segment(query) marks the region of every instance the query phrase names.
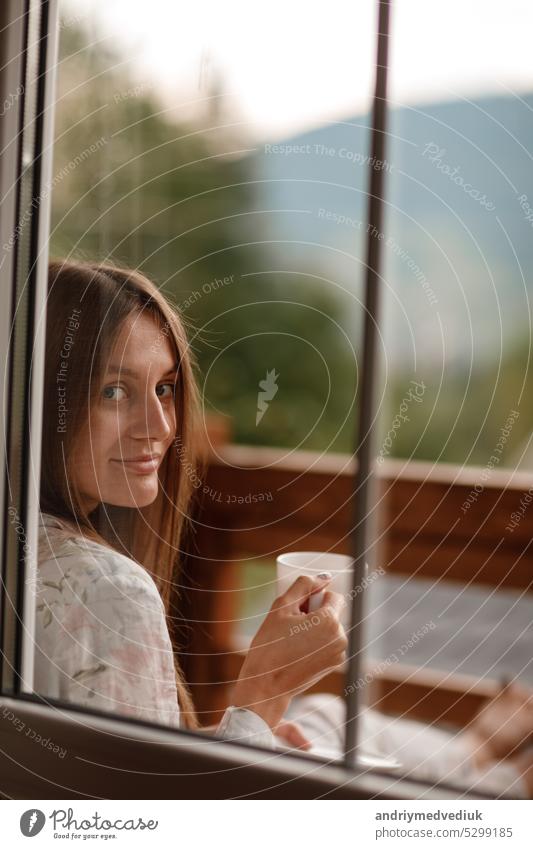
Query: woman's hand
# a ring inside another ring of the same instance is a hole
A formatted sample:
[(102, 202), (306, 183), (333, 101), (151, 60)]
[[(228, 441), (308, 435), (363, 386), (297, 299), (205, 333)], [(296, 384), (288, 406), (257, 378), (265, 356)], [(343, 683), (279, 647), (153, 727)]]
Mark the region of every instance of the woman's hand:
[(533, 799), (533, 748), (529, 748), (515, 757), (509, 759), (509, 761), (515, 768), (521, 777), (527, 793), (527, 798)]
[(296, 723), (288, 721), (281, 721), (273, 730), (275, 735), (283, 741), (288, 746), (305, 750), (309, 750), (312, 744), (305, 736), (300, 726)]
[(505, 686), (500, 693), (485, 705), (465, 730), (473, 752), (472, 758), (477, 767), (483, 767), (492, 761), (507, 758), (517, 754), (533, 743), (533, 693), (519, 684), (512, 683)]
[(253, 640), (235, 687), (233, 702), (236, 706), (249, 708), (259, 715), (274, 729), (278, 726), (293, 696), (303, 691), (330, 671), (338, 668), (344, 662), (347, 639), (338, 617), (344, 605), (344, 599), (338, 594), (326, 590), (320, 607), (313, 613), (307, 612), (309, 599), (312, 594), (325, 589), (331, 577), (319, 578), (300, 576), (284, 594), (275, 600), (267, 616)]

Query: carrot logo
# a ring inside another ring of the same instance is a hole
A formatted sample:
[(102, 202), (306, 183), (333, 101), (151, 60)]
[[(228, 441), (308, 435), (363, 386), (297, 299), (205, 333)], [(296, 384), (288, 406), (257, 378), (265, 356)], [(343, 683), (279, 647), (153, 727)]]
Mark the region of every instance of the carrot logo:
[(259, 382), (259, 389), (257, 403), (256, 426), (258, 425), (269, 406), (269, 402), (273, 400), (278, 390), (278, 386), (276, 382), (279, 376), (274, 369), (267, 371), (266, 378), (260, 381)]
[(23, 835), (28, 837), (32, 837), (38, 834), (42, 829), (46, 820), (44, 813), (38, 809), (30, 809), (23, 813), (20, 819), (20, 829)]

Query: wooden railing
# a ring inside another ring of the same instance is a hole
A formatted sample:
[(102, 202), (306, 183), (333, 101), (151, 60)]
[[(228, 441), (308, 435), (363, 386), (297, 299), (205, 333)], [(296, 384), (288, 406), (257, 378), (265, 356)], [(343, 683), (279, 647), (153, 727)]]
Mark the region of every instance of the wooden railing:
[[(173, 604), (176, 618), (175, 640), (182, 650), (182, 662), (203, 722), (213, 722), (231, 698), (231, 683), (237, 678), (243, 654), (235, 638), (240, 567), (255, 559), (272, 559), (286, 550), (312, 550), (349, 552), (354, 462), (348, 455), (325, 455), (241, 446), (225, 445), (211, 457), (201, 481), (180, 596)], [(390, 573), (527, 591), (533, 587), (533, 509), (519, 509), (533, 481), (533, 475), (495, 470), (483, 483), (481, 469), (388, 460), (379, 469), (377, 541), (379, 563)], [(497, 683), (396, 665), (375, 675), (369, 691), (369, 701), (380, 709), (428, 720), (442, 719), (461, 726), (484, 699), (493, 694)], [(316, 689), (341, 693), (344, 685), (341, 674), (327, 677)], [(510, 530), (511, 514), (520, 511), (520, 521)]]

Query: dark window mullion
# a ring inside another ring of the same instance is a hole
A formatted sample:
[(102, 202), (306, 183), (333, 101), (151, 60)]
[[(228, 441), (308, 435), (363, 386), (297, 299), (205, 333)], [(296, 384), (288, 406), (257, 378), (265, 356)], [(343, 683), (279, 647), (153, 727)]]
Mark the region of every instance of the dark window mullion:
[[(364, 309), (363, 350), (357, 438), (357, 462), (352, 500), (353, 527), (351, 544), (353, 561), (352, 572), (351, 615), (346, 682), (346, 707), (345, 764), (349, 767), (355, 767), (358, 742), (358, 721), (360, 710), (359, 688), (355, 685), (360, 676), (363, 635), (364, 588), (365, 564), (370, 560), (369, 551), (372, 545), (371, 516), (373, 511), (374, 443), (373, 437), (376, 420), (377, 343), (379, 314), (380, 286), (381, 240), (374, 235), (382, 232), (384, 180), (385, 169), (369, 166), (370, 176), (369, 182), (366, 269)], [(385, 161), (386, 139), (388, 52), (391, 0), (379, 0), (375, 89), (372, 109), (370, 162)]]
[(4, 581), (2, 603), (2, 655), (1, 684), (3, 692), (15, 694), (20, 693), (24, 625), (23, 614), (27, 589), (26, 582), (28, 541), (34, 537), (28, 515), (30, 467), (30, 433), (29, 422), (36, 287), (40, 241), (38, 236), (40, 218), (49, 200), (41, 184), (41, 167), (44, 109), (44, 98), (49, 3), (41, 0), (29, 0), (26, 7), (23, 85), (23, 96), (19, 104), (21, 121), (18, 137), (19, 153), (19, 168), (16, 176), (17, 208), (13, 230), (9, 242), (13, 255), (12, 315), (9, 330), (9, 354), (6, 372), (6, 417), (4, 529), (2, 559)]

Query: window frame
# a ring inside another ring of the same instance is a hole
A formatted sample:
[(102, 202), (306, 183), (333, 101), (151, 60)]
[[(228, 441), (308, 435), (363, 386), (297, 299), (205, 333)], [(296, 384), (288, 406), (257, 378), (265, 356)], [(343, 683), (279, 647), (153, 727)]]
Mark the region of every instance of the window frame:
[(22, 14), (16, 0), (8, 0), (3, 9), (2, 48), (3, 65), (10, 70), (2, 79), (3, 102), (14, 101), (4, 118), (1, 143), (3, 164), (0, 179), (2, 197), (10, 197), (7, 212), (3, 219), (2, 239), (5, 280), (1, 295), (2, 316), (4, 323), (1, 342), (6, 368), (2, 376), (2, 394), (6, 426), (2, 463), (2, 581), (0, 602), (1, 638), (0, 691), (16, 695), (33, 691), (36, 558), (38, 531), (40, 460), (44, 363), (44, 322), (42, 318), (46, 304), (49, 224), (50, 220), (49, 187), (51, 176), (58, 9), (56, 0), (26, 0)]

